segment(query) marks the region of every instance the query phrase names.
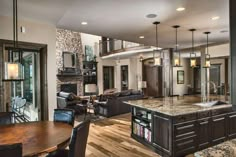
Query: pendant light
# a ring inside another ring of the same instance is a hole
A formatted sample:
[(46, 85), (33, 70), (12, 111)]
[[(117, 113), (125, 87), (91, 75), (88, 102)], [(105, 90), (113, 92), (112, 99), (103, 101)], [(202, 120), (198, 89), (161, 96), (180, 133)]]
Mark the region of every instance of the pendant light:
[[(3, 81), (23, 81), (24, 74), (24, 68), (21, 63), (22, 61), (22, 52), (18, 47), (18, 15), (17, 4), (17, 0), (13, 0), (13, 37), (14, 47), (12, 48), (7, 48), (9, 54), (8, 55), (8, 62), (5, 62), (4, 67), (4, 77)], [(18, 60), (14, 57), (17, 56), (18, 56)]]
[(205, 35), (206, 33), (207, 39), (207, 49), (206, 47), (207, 51), (206, 49), (207, 53), (205, 55), (205, 66), (204, 64), (203, 68), (210, 68), (211, 64), (210, 60), (209, 47), (208, 43), (209, 44), (208, 42), (209, 38), (208, 37), (210, 33), (211, 32), (204, 32)]
[[(162, 62), (161, 51), (159, 50), (158, 35), (158, 25), (161, 23), (157, 21), (152, 23), (156, 26), (156, 50), (153, 51), (153, 55), (154, 63), (155, 66), (162, 66)], [(155, 52), (158, 52), (159, 54), (159, 56), (155, 57)]]
[(172, 27), (175, 28), (176, 32), (176, 50), (175, 50), (177, 54), (178, 52), (178, 57), (174, 58), (174, 66), (172, 67), (181, 67), (180, 58), (180, 51), (178, 49), (178, 29), (180, 26), (179, 25), (176, 25)]
[(196, 29), (190, 29), (189, 31), (193, 32), (192, 33), (192, 52), (190, 54), (190, 67), (195, 68), (197, 66), (196, 63), (196, 53), (194, 51), (194, 31), (196, 31)]

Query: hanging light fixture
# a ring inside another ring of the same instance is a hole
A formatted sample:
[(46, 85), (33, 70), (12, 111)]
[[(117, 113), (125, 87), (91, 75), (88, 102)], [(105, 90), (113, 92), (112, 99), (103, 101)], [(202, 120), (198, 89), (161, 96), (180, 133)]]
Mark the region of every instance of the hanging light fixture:
[[(162, 62), (161, 51), (159, 50), (158, 35), (158, 25), (161, 23), (157, 21), (152, 24), (156, 25), (156, 48), (153, 52), (154, 65), (157, 66), (162, 66)], [(155, 58), (155, 53), (157, 52), (160, 54), (156, 57)]]
[[(8, 62), (5, 62), (4, 67), (5, 65), (4, 72), (4, 77), (3, 81), (23, 81), (24, 74), (24, 68), (21, 63), (22, 61), (22, 52), (18, 47), (18, 19), (17, 0), (13, 0), (13, 37), (14, 47), (12, 48), (7, 48), (9, 54), (8, 55)], [(14, 57), (17, 56), (18, 56), (18, 60)]]
[(139, 61), (142, 62), (143, 61), (143, 57), (142, 54), (139, 58)]
[(194, 31), (196, 31), (196, 29), (190, 29), (189, 31), (193, 32), (192, 33), (192, 52), (190, 54), (190, 67), (195, 68), (197, 66), (196, 63), (196, 53), (194, 51)]
[(176, 25), (172, 27), (175, 28), (176, 32), (176, 50), (175, 50), (177, 54), (178, 52), (178, 57), (175, 57), (174, 60), (174, 67), (181, 67), (180, 58), (180, 51), (178, 49), (178, 29), (180, 26), (179, 25)]
[(203, 68), (210, 68), (211, 64), (210, 60), (209, 47), (208, 43), (209, 44), (208, 42), (209, 38), (208, 37), (210, 33), (211, 32), (204, 32), (205, 35), (206, 33), (207, 39), (207, 51), (206, 49), (207, 53), (205, 55), (205, 66), (204, 64)]

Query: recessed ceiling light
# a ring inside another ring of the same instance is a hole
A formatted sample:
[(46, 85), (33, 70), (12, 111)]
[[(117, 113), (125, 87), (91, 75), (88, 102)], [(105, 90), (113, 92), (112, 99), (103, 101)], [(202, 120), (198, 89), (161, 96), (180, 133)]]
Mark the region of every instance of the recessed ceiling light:
[(180, 7), (175, 10), (179, 11), (184, 11), (186, 9), (184, 7)]
[(149, 14), (145, 16), (148, 18), (154, 18), (158, 16), (155, 14)]
[(82, 25), (87, 25), (89, 23), (85, 22), (81, 22)]
[(221, 17), (218, 16), (215, 16), (215, 17), (210, 18), (213, 20), (217, 20)]
[(140, 39), (143, 39), (145, 37), (143, 36), (139, 36)]

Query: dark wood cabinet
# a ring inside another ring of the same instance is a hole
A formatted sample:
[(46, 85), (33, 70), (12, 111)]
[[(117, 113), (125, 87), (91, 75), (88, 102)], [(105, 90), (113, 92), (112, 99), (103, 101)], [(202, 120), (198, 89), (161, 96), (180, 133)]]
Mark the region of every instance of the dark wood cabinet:
[(226, 122), (226, 116), (224, 113), (223, 115), (215, 116), (212, 117), (212, 122), (211, 126), (212, 132), (211, 136), (212, 138), (212, 142), (213, 144), (217, 144), (225, 141), (227, 137)]
[(203, 118), (205, 119), (201, 119), (197, 121), (198, 125), (198, 147), (201, 149), (207, 148), (210, 144), (211, 140), (211, 131), (210, 118)]
[[(135, 139), (147, 146), (151, 148), (155, 151), (162, 156), (177, 157), (181, 157), (195, 152), (215, 145), (225, 141), (236, 137), (236, 113), (231, 110), (222, 108), (222, 109), (204, 111), (202, 112), (173, 116), (164, 115), (158, 112), (150, 111), (148, 112), (152, 113), (152, 118), (150, 126), (151, 126), (152, 141), (148, 143), (141, 138)], [(132, 137), (136, 137), (132, 133)]]
[(236, 112), (232, 112), (234, 113), (230, 113), (228, 117), (228, 137), (231, 138), (236, 138)]
[(162, 117), (154, 114), (153, 119), (153, 144), (155, 148), (161, 149), (167, 153), (170, 153), (171, 149), (171, 131), (172, 133), (171, 126), (171, 120), (168, 118)]

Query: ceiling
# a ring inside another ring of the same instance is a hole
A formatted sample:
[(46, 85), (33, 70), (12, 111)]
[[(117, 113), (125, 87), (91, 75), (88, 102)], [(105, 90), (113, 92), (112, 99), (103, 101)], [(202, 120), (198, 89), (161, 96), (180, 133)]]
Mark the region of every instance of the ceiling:
[[(229, 31), (229, 0), (18, 0), (19, 8), (19, 14), (20, 18), (35, 20), (56, 25), (59, 28), (63, 28), (91, 34), (103, 36), (151, 45), (155, 45), (155, 26), (151, 23), (155, 21), (160, 21), (161, 23), (159, 27), (159, 46), (163, 48), (170, 48), (175, 46), (175, 35), (174, 28), (170, 27), (177, 24), (181, 26), (179, 30), (179, 48), (186, 48), (191, 46), (191, 33), (187, 29), (196, 28), (197, 30), (195, 37), (196, 45), (201, 45), (206, 43), (206, 36), (202, 33), (208, 30), (212, 32), (209, 37), (210, 43), (221, 43), (229, 41), (229, 32), (223, 33), (220, 32), (225, 30)], [(0, 15), (12, 16), (12, 0), (0, 0)], [(146, 18), (146, 14), (157, 14), (157, 18)], [(186, 10), (182, 12), (177, 12), (175, 8), (182, 7), (186, 8)], [(213, 21), (211, 18), (218, 15), (221, 19)], [(88, 22), (88, 25), (80, 25), (84, 21)], [(145, 39), (139, 39), (139, 36), (145, 36)]]

